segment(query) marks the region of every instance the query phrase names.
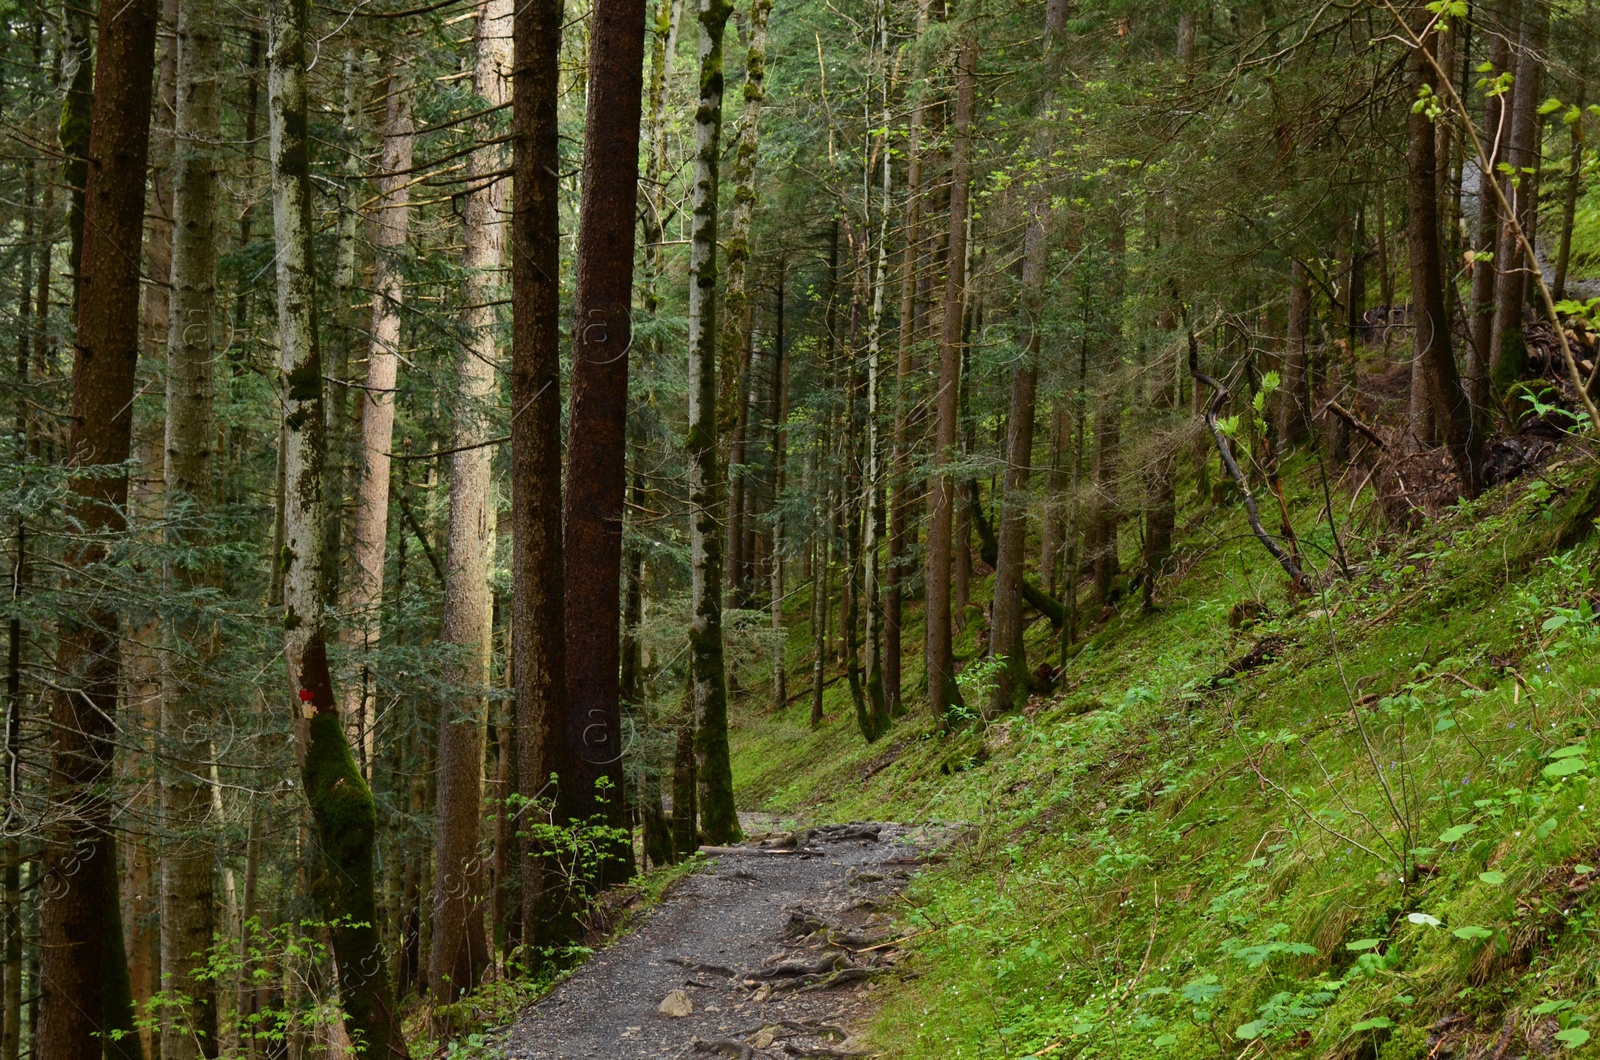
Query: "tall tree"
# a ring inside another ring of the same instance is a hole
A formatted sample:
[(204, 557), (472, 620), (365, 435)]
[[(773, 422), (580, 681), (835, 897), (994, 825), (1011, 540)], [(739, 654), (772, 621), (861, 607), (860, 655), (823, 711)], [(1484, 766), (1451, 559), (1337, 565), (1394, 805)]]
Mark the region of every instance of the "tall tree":
[(386, 86), (386, 115), (380, 159), (378, 205), (373, 218), (375, 254), (372, 282), (373, 296), (366, 376), (359, 392), (361, 434), (357, 466), (350, 585), (345, 605), (351, 616), (347, 639), (361, 664), (361, 680), (346, 689), (344, 711), (361, 770), (370, 780), (373, 762), (376, 679), (368, 661), (379, 640), (385, 552), (387, 546), (393, 437), (404, 287), (402, 256), (408, 241), (414, 131), (407, 86), (392, 78)]
[[(569, 733), (580, 761), (575, 798), (584, 819), (597, 818), (614, 829), (626, 830), (619, 679), (620, 650), (619, 625), (633, 275), (637, 212), (646, 0), (599, 0), (594, 9), (586, 114), (583, 192), (580, 208), (566, 505), (563, 514), (563, 539), (568, 559), (565, 584), (566, 686)], [(598, 869), (601, 880), (623, 880), (633, 874), (632, 842), (616, 838), (606, 844), (606, 859)]]
[[(1509, 104), (1509, 137), (1504, 150), (1504, 160), (1509, 169), (1506, 184), (1516, 219), (1532, 246), (1535, 239), (1543, 117), (1539, 112), (1544, 101), (1545, 56), (1549, 26), (1549, 7), (1544, 3), (1531, 0), (1521, 7), (1515, 70)], [(1529, 288), (1530, 270), (1539, 266), (1525, 257), (1517, 231), (1510, 218), (1502, 218), (1499, 246), (1494, 258), (1497, 271), (1489, 373), (1495, 390), (1502, 395), (1525, 373), (1528, 353), (1524, 334), (1524, 306)]]
[[(68, 454), (71, 468), (117, 469), (73, 477), (71, 509), (83, 542), (68, 552), (63, 570), (64, 587), (95, 601), (96, 566), (109, 557), (104, 539), (125, 529), (129, 479), (121, 466), (130, 456), (138, 331), (129, 325), (137, 316), (157, 19), (155, 0), (134, 0), (100, 12), (92, 117), (88, 138)], [(110, 606), (96, 602), (85, 613), (65, 616), (59, 631), (51, 706), (50, 797), (62, 813), (46, 835), (40, 890), (40, 998), (34, 1054), (54, 1060), (99, 1060), (112, 1031), (133, 1031), (115, 1008), (115, 978), (126, 984), (126, 967), (112, 968), (121, 951), (111, 793), (107, 787), (113, 756), (119, 679), (117, 664), (118, 614)]]
[(685, 448), (689, 461), (692, 579), (690, 645), (691, 692), (694, 703), (701, 831), (709, 843), (722, 844), (736, 841), (741, 834), (734, 806), (727, 728), (727, 695), (722, 624), (722, 571), (720, 483), (717, 472), (716, 377), (718, 332), (717, 299), (718, 194), (723, 94), (723, 35), (732, 7), (730, 0), (698, 0), (700, 86), (696, 124), (689, 302), (689, 422)]
[[(559, 132), (560, 43), (563, 12), (561, 0), (534, 0), (517, 8), (513, 30), (512, 344), (511, 530), (512, 534), (512, 666), (521, 793), (526, 799), (556, 800), (548, 812), (560, 823), (576, 817), (575, 784), (558, 781), (581, 776), (566, 724), (561, 503)], [(540, 858), (540, 848), (528, 842), (523, 859), (525, 940), (531, 955), (571, 932), (571, 920), (554, 915), (566, 901), (567, 882)], [(519, 831), (526, 834), (537, 821), (525, 818)]]
[[(1409, 215), (1407, 233), (1415, 321), (1413, 358), (1424, 366), (1421, 378), (1414, 375), (1414, 385), (1425, 385), (1434, 428), (1444, 434), (1466, 498), (1476, 496), (1482, 485), (1482, 439), (1473, 432), (1473, 417), (1461, 384), (1452, 347), (1438, 209), (1437, 140), (1426, 108), (1416, 108), (1408, 115), (1408, 168), (1407, 195)], [(1411, 56), (1412, 84), (1419, 93), (1437, 78), (1428, 52), (1437, 46), (1438, 32), (1431, 28), (1431, 14), (1421, 5), (1415, 14), (1420, 43)]]
[[(495, 176), (505, 163), (499, 145), (485, 145), (468, 157), (468, 190), (464, 207), (462, 343), (457, 369), (458, 386), (451, 459), (449, 532), (444, 590), (443, 639), (457, 651), (448, 679), (457, 690), (458, 707), (439, 727), (438, 825), (433, 906), (432, 995), (445, 1004), (476, 986), (490, 958), (483, 918), (486, 880), (478, 850), (482, 816), (486, 694), (490, 681), (493, 606), (488, 581), (494, 560), (494, 520), (488, 415), (495, 396), (497, 355), (495, 298), (503, 256), (507, 185)], [(480, 0), (475, 31), (474, 94), (487, 105), (498, 107), (508, 102), (513, 0)]]
[(1023, 362), (1013, 370), (1007, 421), (1006, 454), (994, 590), (994, 604), (989, 651), (992, 658), (1003, 660), (989, 706), (994, 711), (1009, 710), (1027, 697), (1029, 680), (1022, 617), (1022, 586), (1028, 500), (1036, 409), (1044, 276), (1048, 252), (1045, 227), (1048, 205), (1037, 191), (1030, 189), (1024, 238), (1022, 283), (1025, 294), (1024, 315)]
[(268, 11), (269, 123), (283, 422), (283, 623), (288, 674), (296, 703), (295, 729), (302, 784), (316, 829), (319, 865), (312, 890), (329, 922), (347, 1036), (372, 1057), (409, 1057), (392, 994), (379, 928), (374, 877), (376, 809), (370, 787), (352, 752), (333, 686), (326, 648), (324, 529), (326, 499), (323, 478), (325, 451), (322, 364), (317, 334), (307, 89), (308, 0), (271, 0)]
[[(177, 549), (203, 542), (201, 527), (213, 506), (213, 467), (217, 227), (216, 192), (221, 128), (220, 85), (221, 39), (212, 0), (184, 0), (178, 11), (173, 176), (173, 237), (167, 361), (165, 472), (167, 505), (181, 512), (169, 525), (169, 543)], [(214, 622), (192, 603), (170, 630), (175, 660), (192, 653), (181, 668), (173, 663), (166, 668), (161, 726), (170, 768), (163, 781), (163, 804), (175, 840), (162, 853), (161, 882), (162, 981), (183, 1002), (166, 1010), (160, 1042), (163, 1060), (190, 1060), (217, 1055), (216, 977), (204, 974), (215, 924), (210, 768), (218, 694), (212, 679), (219, 634)], [(213, 563), (184, 562), (169, 554), (168, 581), (198, 591), (218, 586), (218, 571)]]
[(925, 663), (931, 712), (936, 724), (944, 724), (952, 707), (961, 705), (961, 693), (955, 682), (950, 605), (952, 566), (952, 531), (956, 492), (955, 478), (947, 468), (956, 458), (966, 293), (967, 216), (972, 175), (972, 130), (975, 114), (978, 43), (974, 27), (964, 23), (957, 48), (956, 97), (953, 119), (946, 269), (933, 461), (925, 597)]

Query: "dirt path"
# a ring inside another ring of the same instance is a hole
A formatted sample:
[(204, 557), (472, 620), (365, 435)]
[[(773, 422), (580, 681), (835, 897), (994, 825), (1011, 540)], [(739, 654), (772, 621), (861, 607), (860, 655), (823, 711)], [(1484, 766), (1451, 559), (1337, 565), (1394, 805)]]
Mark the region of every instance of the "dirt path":
[(714, 855), (710, 867), (684, 881), (635, 932), (595, 956), (511, 1026), (503, 1046), (511, 1060), (565, 1060), (569, 1058), (668, 1058), (717, 1055), (762, 1060), (784, 1057), (860, 1055), (851, 1034), (870, 1013), (872, 984), (898, 961), (895, 894), (945, 836), (889, 824), (854, 824), (810, 830), (768, 840), (777, 849), (733, 848)]

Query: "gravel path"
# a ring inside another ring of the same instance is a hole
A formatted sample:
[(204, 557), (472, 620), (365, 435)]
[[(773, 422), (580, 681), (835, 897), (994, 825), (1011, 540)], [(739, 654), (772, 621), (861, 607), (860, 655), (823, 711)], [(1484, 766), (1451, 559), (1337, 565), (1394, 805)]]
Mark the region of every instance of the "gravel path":
[(754, 1060), (782, 1057), (864, 1055), (850, 1033), (870, 1012), (873, 981), (888, 973), (899, 958), (891, 916), (901, 904), (894, 897), (929, 852), (950, 837), (891, 824), (853, 824), (817, 829), (766, 839), (767, 847), (728, 848), (712, 857), (710, 867), (681, 883), (636, 931), (593, 957), (510, 1027), (504, 1042), (505, 1055), (515, 1060), (668, 1058), (717, 1055)]

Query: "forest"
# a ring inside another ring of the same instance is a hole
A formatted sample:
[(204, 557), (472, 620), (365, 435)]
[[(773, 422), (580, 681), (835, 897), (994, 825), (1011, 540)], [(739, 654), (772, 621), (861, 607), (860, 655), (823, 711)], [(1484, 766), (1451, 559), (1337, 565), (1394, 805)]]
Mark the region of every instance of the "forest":
[(0, 415), (12, 437), (0, 474), (6, 660), (0, 841), (0, 1060), (652, 1057), (1327, 1058), (1331, 1060), (1600, 1056), (1600, 818), (1586, 808), (1600, 703), (1600, 240), (1600, 11), (1588, 0), (272, 0), (0, 0), (0, 346)]

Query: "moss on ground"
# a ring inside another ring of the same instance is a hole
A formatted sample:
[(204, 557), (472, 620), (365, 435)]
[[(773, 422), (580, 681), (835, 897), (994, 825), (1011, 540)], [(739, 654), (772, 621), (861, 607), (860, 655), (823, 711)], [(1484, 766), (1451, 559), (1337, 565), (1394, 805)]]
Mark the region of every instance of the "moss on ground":
[[(1281, 574), (1234, 510), (1181, 512), (1177, 574), (1162, 585), (1152, 615), (1131, 600), (1070, 659), (1056, 694), (940, 739), (920, 713), (920, 618), (908, 608), (906, 696), (913, 712), (871, 746), (857, 734), (844, 681), (827, 688), (825, 725), (809, 729), (807, 696), (776, 715), (752, 702), (736, 708), (734, 768), (740, 806), (815, 820), (969, 821), (968, 840), (918, 878), (905, 913), (913, 975), (886, 987), (872, 1043), (888, 1057), (1094, 1057), (1317, 1056), (1395, 1060), (1506, 1048), (1502, 1055), (1598, 1055), (1600, 972), (1594, 949), (1600, 829), (1590, 808), (1590, 730), (1600, 689), (1600, 626), (1593, 618), (1595, 543), (1585, 538), (1591, 478), (1578, 457), (1430, 520), (1412, 537), (1387, 537), (1366, 499), (1334, 501), (1352, 573), (1311, 598), (1288, 599)], [(1336, 567), (1313, 465), (1288, 467), (1291, 511), (1318, 566)], [(802, 591), (792, 602), (791, 691), (809, 681), (809, 605)], [(1054, 658), (1054, 637), (1041, 619), (1030, 630), (1030, 665)], [(1247, 629), (1230, 629), (1229, 612), (1245, 599), (1266, 604), (1266, 614)], [(957, 651), (972, 659), (980, 643), (973, 611)], [(1230, 677), (1229, 664), (1255, 654), (1270, 661)]]

